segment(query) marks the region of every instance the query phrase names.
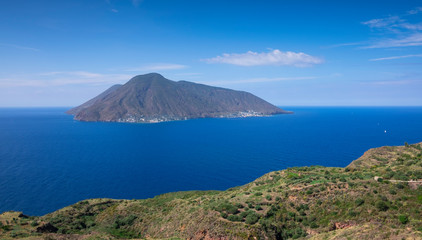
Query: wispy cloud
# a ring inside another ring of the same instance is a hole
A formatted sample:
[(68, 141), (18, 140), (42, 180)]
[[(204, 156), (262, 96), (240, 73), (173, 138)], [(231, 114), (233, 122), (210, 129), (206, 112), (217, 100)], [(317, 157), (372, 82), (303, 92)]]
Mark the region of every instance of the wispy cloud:
[(131, 0), (132, 4), (136, 7), (137, 7), (141, 4), (143, 0)]
[(192, 72), (190, 73), (177, 73), (173, 75), (178, 76), (189, 76), (189, 77), (193, 76), (198, 77), (196, 76), (201, 76), (202, 74), (203, 73), (198, 73)]
[(409, 34), (409, 35), (405, 37), (395, 38), (387, 38), (378, 40), (372, 43), (371, 45), (365, 46), (362, 48), (382, 48), (401, 47), (422, 46), (422, 33), (415, 33), (413, 34)]
[(40, 51), (40, 49), (24, 46), (19, 45), (11, 44), (0, 43), (0, 46), (9, 47), (23, 50), (36, 51)]
[(408, 10), (408, 14), (412, 15), (417, 14), (421, 12), (422, 12), (422, 7), (418, 7), (416, 8), (409, 11)]
[(344, 43), (332, 45), (327, 46), (323, 46), (321, 47), (322, 49), (333, 48), (341, 47), (350, 46), (359, 46), (363, 44), (363, 42), (351, 42), (349, 43)]
[(83, 78), (99, 78), (105, 76), (102, 74), (89, 72), (83, 71), (57, 71), (53, 72), (49, 72), (41, 73), (38, 75), (45, 76), (69, 76)]
[(380, 58), (370, 59), (370, 61), (376, 61), (391, 60), (398, 59), (409, 58), (418, 57), (422, 57), (422, 54), (411, 54), (413, 55), (408, 55), (396, 56), (386, 57)]
[(422, 80), (398, 80), (394, 81), (384, 81), (366, 82), (361, 84), (368, 85), (405, 85), (414, 83), (419, 82), (421, 82)]
[(367, 21), (361, 23), (366, 25), (379, 34), (380, 34), (384, 37), (374, 39), (368, 44), (362, 47), (365, 48), (382, 48), (401, 47), (422, 46), (422, 22), (415, 22), (411, 16), (422, 13), (422, 6), (409, 11), (405, 14), (401, 15), (395, 15), (383, 18), (374, 19)]
[(404, 22), (405, 21), (398, 16), (389, 16), (391, 17), (376, 19), (374, 19), (364, 22), (361, 23), (368, 26), (371, 28), (388, 28), (397, 27), (397, 25)]
[(251, 83), (256, 83), (275, 82), (285, 81), (304, 80), (310, 80), (319, 78), (320, 77), (311, 76), (308, 76), (304, 77), (286, 77), (266, 78), (256, 78), (246, 79), (234, 80), (218, 81), (214, 81), (200, 82), (205, 84), (224, 85), (240, 84)]
[(241, 66), (249, 66), (272, 65), (280, 65), (300, 67), (304, 67), (311, 66), (316, 64), (320, 64), (324, 61), (320, 58), (316, 57), (300, 52), (298, 53), (289, 51), (285, 52), (276, 49), (269, 52), (261, 52), (261, 53), (249, 51), (245, 53), (234, 53), (228, 54), (226, 53), (221, 56), (216, 57), (202, 60), (208, 63), (220, 63), (236, 65)]
[(177, 64), (165, 63), (159, 63), (155, 64), (145, 65), (140, 67), (134, 68), (130, 68), (125, 71), (155, 71), (172, 70), (176, 70), (188, 68), (188, 66), (186, 65)]
[(57, 71), (55, 72), (39, 73), (39, 74), (8, 77), (0, 79), (0, 87), (45, 87), (56, 86), (79, 85), (108, 85), (127, 82), (133, 76), (126, 74), (103, 74), (81, 71)]

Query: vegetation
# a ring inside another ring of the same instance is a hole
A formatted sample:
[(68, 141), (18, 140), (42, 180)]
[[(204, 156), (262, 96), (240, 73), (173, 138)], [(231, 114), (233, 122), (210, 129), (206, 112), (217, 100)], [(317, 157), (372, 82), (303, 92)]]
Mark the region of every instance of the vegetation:
[(194, 191), (163, 194), (150, 199), (134, 200), (93, 199), (80, 202), (42, 217), (29, 217), (17, 212), (6, 212), (0, 215), (0, 239), (24, 238), (37, 239), (46, 236), (50, 239), (61, 239), (65, 236), (82, 236), (87, 239), (128, 239), (133, 238), (178, 239), (225, 238), (232, 239), (299, 239), (303, 238), (320, 239), (329, 239), (333, 238), (346, 239), (422, 239), (422, 143), (399, 147), (384, 147), (370, 150), (345, 168), (337, 168), (316, 166), (304, 167), (296, 167), (269, 173), (246, 185), (229, 189), (225, 191)]

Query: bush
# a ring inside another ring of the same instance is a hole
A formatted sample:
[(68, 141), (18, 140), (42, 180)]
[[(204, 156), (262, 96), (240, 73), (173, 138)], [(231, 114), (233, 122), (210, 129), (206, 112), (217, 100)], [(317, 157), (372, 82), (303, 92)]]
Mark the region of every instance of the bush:
[(225, 203), (223, 203), (218, 206), (215, 210), (219, 211), (220, 212), (226, 211), (226, 212), (230, 214), (234, 214), (238, 213), (238, 208), (235, 206), (227, 202)]
[(129, 216), (122, 218), (119, 215), (115, 221), (113, 225), (114, 228), (117, 229), (121, 227), (121, 226), (132, 225), (133, 223), (137, 218), (137, 216), (133, 215), (129, 215)]
[(319, 226), (316, 222), (312, 222), (310, 225), (310, 227), (314, 229), (319, 227)]
[(224, 212), (222, 212), (220, 213), (221, 217), (226, 219), (228, 216), (228, 214)]
[(240, 203), (238, 203), (234, 205), (238, 208), (244, 208), (244, 206)]
[(354, 217), (358, 215), (358, 213), (354, 211), (350, 210), (348, 213), (349, 216)]
[(386, 203), (386, 202), (380, 200), (376, 202), (376, 206), (378, 210), (382, 211), (386, 211), (390, 208), (389, 207)]
[(359, 198), (358, 199), (357, 198), (355, 202), (356, 206), (360, 206), (363, 205), (365, 201), (363, 199)]
[(395, 190), (391, 189), (389, 191), (390, 194), (394, 195), (398, 194), (397, 193)]
[(259, 210), (263, 210), (262, 209), (261, 205), (257, 205), (256, 204), (255, 209), (259, 211)]
[(404, 215), (400, 215), (399, 217), (399, 221), (403, 224), (407, 224), (409, 221), (408, 216)]
[(230, 217), (229, 215), (227, 219), (230, 221), (237, 222), (243, 221), (242, 220), (242, 218), (240, 216), (236, 215), (230, 215)]
[(269, 195), (267, 195), (266, 198), (268, 201), (271, 201), (272, 199), (273, 198)]
[(257, 221), (258, 223), (259, 217), (255, 212), (251, 212), (246, 216), (245, 220), (246, 224), (251, 224), (251, 225), (256, 223)]

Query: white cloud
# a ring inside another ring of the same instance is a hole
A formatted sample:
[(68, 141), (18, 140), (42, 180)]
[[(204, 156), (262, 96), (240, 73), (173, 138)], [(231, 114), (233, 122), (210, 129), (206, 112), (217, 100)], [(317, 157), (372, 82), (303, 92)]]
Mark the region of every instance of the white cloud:
[(384, 18), (374, 19), (361, 23), (366, 25), (384, 37), (375, 39), (362, 48), (380, 48), (403, 47), (418, 46), (422, 46), (422, 22), (415, 22), (414, 19), (416, 18), (410, 18), (410, 15), (418, 14), (422, 12), (422, 8), (420, 7), (410, 11), (406, 14), (399, 16), (391, 16)]
[(136, 7), (137, 7), (141, 4), (143, 0), (131, 0), (132, 4)]
[(173, 74), (174, 76), (187, 77), (193, 77), (197, 78), (201, 76), (203, 74), (201, 73), (190, 72), (186, 73), (177, 73)]
[(414, 83), (421, 82), (421, 80), (399, 80), (395, 81), (383, 81), (369, 82), (363, 83), (361, 84), (368, 85), (405, 85)]
[(323, 60), (319, 58), (300, 52), (298, 53), (289, 51), (285, 52), (276, 49), (269, 52), (263, 52), (259, 53), (250, 51), (240, 54), (236, 53), (228, 54), (226, 53), (221, 56), (202, 60), (208, 63), (220, 63), (231, 64), (241, 66), (248, 66), (271, 65), (282, 65), (300, 67), (304, 67), (311, 66), (315, 64), (319, 64), (323, 62)]
[(381, 28), (394, 26), (396, 24), (405, 21), (398, 16), (389, 16), (391, 17), (377, 19), (373, 19), (365, 22), (362, 22), (362, 24), (367, 25), (371, 28)]
[(415, 33), (409, 35), (405, 37), (397, 38), (392, 38), (380, 39), (369, 45), (362, 48), (383, 48), (400, 47), (421, 46), (422, 46), (422, 33)]
[(24, 75), (20, 76), (8, 77), (0, 79), (0, 87), (44, 87), (57, 86), (80, 85), (109, 85), (113, 84), (124, 83), (134, 76), (133, 75), (121, 74), (103, 74), (80, 71), (72, 72), (53, 72), (43, 73), (32, 75)]
[(179, 64), (160, 63), (156, 63), (158, 64), (145, 65), (137, 68), (132, 68), (125, 70), (128, 71), (154, 71), (171, 70), (176, 70), (188, 68), (188, 66)]
[(408, 11), (408, 14), (412, 15), (417, 14), (420, 12), (422, 12), (422, 7), (418, 7), (412, 10)]
[(370, 61), (376, 61), (391, 60), (398, 59), (407, 58), (418, 57), (422, 57), (422, 54), (414, 54), (410, 55), (406, 55), (398, 56), (386, 57), (380, 58), (370, 59)]
[(23, 46), (12, 44), (10, 44), (0, 43), (0, 46), (10, 47), (23, 50), (37, 51), (41, 51), (39, 49), (30, 47)]
[(298, 80), (310, 80), (320, 78), (318, 77), (308, 76), (310, 77), (286, 77), (266, 78), (253, 78), (249, 79), (233, 80), (222, 81), (218, 81), (200, 82), (204, 84), (217, 85), (230, 85), (235, 84), (254, 83), (273, 82), (287, 81)]
[(105, 76), (102, 74), (95, 73), (83, 71), (56, 71), (54, 72), (48, 72), (39, 74), (39, 75), (44, 76), (71, 76), (81, 78), (97, 78)]

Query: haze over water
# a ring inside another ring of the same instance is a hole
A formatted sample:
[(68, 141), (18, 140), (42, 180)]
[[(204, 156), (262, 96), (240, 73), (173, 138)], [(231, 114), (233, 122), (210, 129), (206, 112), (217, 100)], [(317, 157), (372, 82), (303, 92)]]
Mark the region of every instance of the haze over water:
[(350, 107), (346, 108), (322, 107), (283, 107), (296, 114), (259, 118), (223, 119), (202, 119), (154, 124), (133, 124), (82, 122), (74, 121), (71, 116), (64, 114), (65, 108), (0, 109), (0, 211), (17, 210), (30, 215), (42, 215), (87, 198), (115, 198), (130, 199), (147, 198), (171, 191), (224, 189), (248, 183), (268, 172), (295, 166), (319, 165), (344, 167), (368, 149), (385, 145), (401, 145), (405, 142), (414, 143), (422, 140), (422, 107)]

